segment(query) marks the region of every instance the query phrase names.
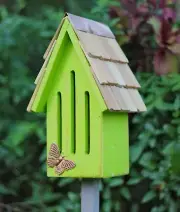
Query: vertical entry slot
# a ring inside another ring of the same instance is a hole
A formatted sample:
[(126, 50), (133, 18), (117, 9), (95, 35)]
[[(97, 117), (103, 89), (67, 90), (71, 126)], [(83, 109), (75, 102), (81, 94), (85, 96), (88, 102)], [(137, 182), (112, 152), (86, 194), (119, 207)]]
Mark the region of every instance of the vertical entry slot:
[(85, 94), (85, 153), (88, 154), (90, 153), (90, 96), (88, 91), (86, 91)]
[(58, 104), (57, 104), (58, 106), (57, 111), (58, 109), (57, 113), (58, 119), (58, 131), (57, 129), (58, 133), (58, 141), (57, 141), (59, 145), (60, 150), (62, 153), (62, 97), (61, 92), (58, 92)]
[(71, 71), (71, 152), (75, 154), (76, 152), (76, 87), (75, 72), (73, 71)]

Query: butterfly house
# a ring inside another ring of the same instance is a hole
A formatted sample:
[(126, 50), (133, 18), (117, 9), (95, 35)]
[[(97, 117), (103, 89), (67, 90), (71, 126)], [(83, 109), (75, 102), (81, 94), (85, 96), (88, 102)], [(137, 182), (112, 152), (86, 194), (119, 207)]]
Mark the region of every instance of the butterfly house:
[(50, 177), (77, 177), (100, 178), (124, 175), (129, 172), (129, 150), (128, 113), (139, 112), (145, 111), (146, 108), (138, 91), (140, 86), (128, 65), (128, 60), (116, 41), (115, 37), (107, 25), (70, 14), (66, 14), (58, 28), (47, 49), (44, 55), (44, 63), (35, 81), (36, 87), (27, 109), (29, 111), (46, 113), (47, 125), (47, 175)]

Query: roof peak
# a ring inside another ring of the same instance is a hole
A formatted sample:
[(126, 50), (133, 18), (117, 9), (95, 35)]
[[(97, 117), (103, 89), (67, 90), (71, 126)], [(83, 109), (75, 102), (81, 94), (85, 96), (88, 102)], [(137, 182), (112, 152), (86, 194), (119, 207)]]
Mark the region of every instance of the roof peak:
[(114, 39), (115, 37), (111, 30), (108, 26), (103, 23), (99, 22), (89, 19), (75, 15), (69, 13), (65, 13), (65, 18), (66, 16), (70, 19), (69, 20), (75, 29), (81, 31), (100, 36), (109, 38), (113, 38)]
[[(44, 56), (45, 62), (37, 77), (35, 82), (37, 85), (28, 107), (28, 111), (34, 110), (35, 111), (41, 111), (43, 108), (41, 104), (42, 95), (48, 82), (48, 79), (53, 66), (53, 59), (55, 60), (58, 54), (57, 48), (61, 48), (61, 44), (65, 38), (66, 32), (69, 36), (69, 40), (76, 49), (79, 58), (85, 57), (87, 64), (88, 64), (86, 68), (90, 71), (104, 100), (108, 110), (113, 111), (140, 112), (147, 110), (138, 91), (140, 86), (128, 65), (128, 60), (114, 37), (104, 36), (113, 34), (107, 26), (97, 22), (70, 14), (66, 14), (58, 28)], [(53, 58), (51, 60), (51, 53)], [(54, 51), (57, 54), (53, 54)]]

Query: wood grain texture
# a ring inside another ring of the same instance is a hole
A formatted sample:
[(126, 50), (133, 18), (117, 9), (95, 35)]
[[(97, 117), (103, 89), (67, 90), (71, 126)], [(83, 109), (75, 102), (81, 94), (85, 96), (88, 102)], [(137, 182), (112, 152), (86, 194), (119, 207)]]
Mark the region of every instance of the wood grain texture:
[(120, 63), (115, 63), (116, 66), (118, 71), (119, 71), (122, 77), (123, 78), (125, 83), (126, 83), (126, 87), (139, 88), (140, 88), (140, 85), (134, 75), (128, 64)]
[(78, 30), (86, 32), (100, 36), (112, 38), (115, 38), (114, 34), (112, 32), (108, 26), (102, 23), (98, 22), (88, 19), (81, 17), (68, 13), (67, 14), (67, 15), (71, 23), (76, 30)]
[(80, 40), (81, 41), (85, 51), (86, 51), (88, 55), (93, 57), (93, 56), (98, 58), (98, 57), (102, 59), (103, 60), (112, 60), (127, 63), (128, 61), (128, 60), (123, 52), (115, 39), (110, 38), (102, 37), (92, 34), (80, 31), (77, 31), (77, 34)]
[(142, 99), (142, 98), (139, 93), (136, 89), (128, 89), (128, 91), (134, 103), (135, 104), (138, 111), (143, 112), (147, 111), (146, 107)]

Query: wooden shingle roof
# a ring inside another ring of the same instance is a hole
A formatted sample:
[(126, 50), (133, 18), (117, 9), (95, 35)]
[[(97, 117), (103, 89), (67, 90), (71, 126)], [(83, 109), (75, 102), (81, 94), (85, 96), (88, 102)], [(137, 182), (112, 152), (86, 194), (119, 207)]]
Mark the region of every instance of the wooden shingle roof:
[[(92, 73), (106, 104), (108, 109), (112, 111), (118, 111), (137, 112), (146, 111), (146, 107), (138, 91), (140, 86), (134, 75), (131, 70), (128, 64), (128, 60), (117, 42), (112, 32), (109, 27), (101, 23), (91, 20), (70, 14), (66, 14), (80, 42), (81, 47), (88, 60), (90, 64)], [(45, 69), (58, 37), (63, 21), (62, 21), (55, 34), (49, 46), (44, 55), (45, 61), (42, 68), (35, 81), (36, 84), (38, 84), (40, 78), (43, 77)]]

